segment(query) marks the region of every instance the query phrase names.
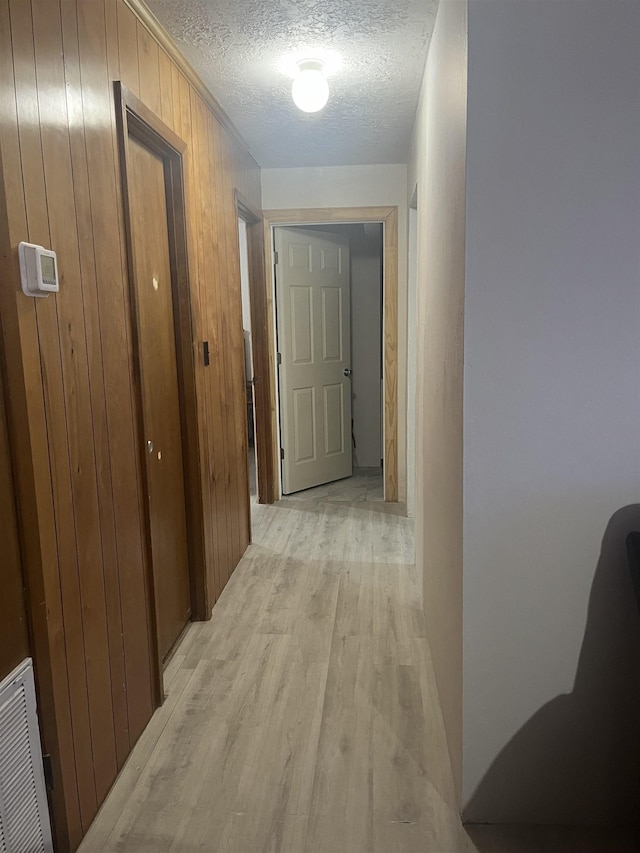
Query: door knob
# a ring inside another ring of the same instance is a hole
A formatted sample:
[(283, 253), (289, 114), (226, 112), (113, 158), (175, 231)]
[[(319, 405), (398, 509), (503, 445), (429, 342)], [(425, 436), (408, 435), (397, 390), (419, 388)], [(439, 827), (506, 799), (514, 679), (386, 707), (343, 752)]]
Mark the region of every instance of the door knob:
[(149, 440), (147, 440), (147, 451), (150, 455), (153, 451), (154, 447), (153, 441)]
[(352, 370), (349, 368), (345, 368), (343, 371), (344, 376), (349, 377), (352, 375)]

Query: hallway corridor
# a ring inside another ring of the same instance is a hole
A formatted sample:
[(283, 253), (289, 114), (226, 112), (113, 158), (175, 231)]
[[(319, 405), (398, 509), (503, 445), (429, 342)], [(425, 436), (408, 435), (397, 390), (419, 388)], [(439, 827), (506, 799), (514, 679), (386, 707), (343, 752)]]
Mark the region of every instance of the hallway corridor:
[(253, 505), (253, 542), (217, 603), (212, 621), (191, 625), (165, 672), (166, 701), (142, 736), (84, 842), (80, 853), (158, 853), (199, 850), (226, 853), (452, 853), (465, 848), (454, 811), (446, 803), (452, 799), (452, 785), (420, 604), (420, 582), (414, 569), (412, 522), (400, 515), (399, 505), (382, 503), (366, 471), (346, 482), (296, 495), (273, 506)]

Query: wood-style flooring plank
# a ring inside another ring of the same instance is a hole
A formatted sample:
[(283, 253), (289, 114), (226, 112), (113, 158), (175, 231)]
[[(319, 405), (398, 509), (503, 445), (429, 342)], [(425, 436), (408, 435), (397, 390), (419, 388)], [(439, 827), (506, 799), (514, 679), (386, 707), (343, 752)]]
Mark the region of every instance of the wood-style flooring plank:
[(359, 696), (372, 696), (374, 674), (373, 661), (366, 639), (358, 636), (335, 635), (333, 643), (322, 716), (322, 726), (315, 769), (310, 822), (304, 850), (310, 853), (329, 853), (340, 848), (358, 853), (366, 853), (374, 849), (373, 780), (373, 707), (371, 702), (359, 702)]
[[(444, 795), (453, 790), (444, 734), (420, 610), (420, 585), (411, 559), (399, 563), (397, 555), (412, 556), (412, 524), (379, 501), (332, 502), (328, 489), (323, 494), (282, 501), (273, 506), (253, 504), (253, 541), (216, 604), (211, 621), (191, 626), (166, 675), (170, 699), (175, 685), (181, 692), (151, 749), (135, 750), (80, 853), (205, 850), (224, 853), (457, 853), (462, 836), (458, 815)], [(344, 489), (362, 485), (356, 476)]]

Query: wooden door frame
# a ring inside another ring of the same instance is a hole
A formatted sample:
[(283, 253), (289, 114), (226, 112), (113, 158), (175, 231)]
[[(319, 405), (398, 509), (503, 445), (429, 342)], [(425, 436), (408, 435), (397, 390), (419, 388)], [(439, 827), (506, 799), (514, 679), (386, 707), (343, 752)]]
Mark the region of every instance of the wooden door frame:
[[(273, 246), (273, 227), (332, 224), (379, 223), (383, 226), (383, 358), (384, 372), (383, 391), (384, 417), (383, 429), (384, 451), (384, 500), (390, 502), (398, 502), (398, 208), (394, 206), (379, 207), (327, 208), (263, 210), (268, 327), (269, 364), (274, 366), (276, 358), (273, 317), (275, 300), (275, 284)], [(272, 422), (272, 436), (277, 436), (277, 395), (274, 372), (270, 387)], [(272, 439), (273, 456), (272, 461), (273, 466), (280, 466), (280, 451)]]
[[(135, 255), (129, 199), (129, 171), (128, 138), (130, 134), (163, 159), (165, 166), (165, 184), (167, 199), (168, 232), (174, 315), (175, 342), (183, 453), (183, 465), (192, 621), (207, 619), (206, 564), (200, 454), (198, 430), (193, 329), (187, 251), (187, 239), (184, 194), (183, 157), (187, 145), (147, 107), (118, 80), (114, 85), (119, 144), (130, 302), (131, 306), (134, 360), (136, 372), (135, 405), (139, 428), (144, 428), (140, 350), (139, 310), (137, 297)], [(159, 652), (151, 541), (151, 527), (148, 500), (144, 500), (146, 579), (149, 614), (148, 630), (156, 705), (161, 704), (163, 698), (162, 677), (162, 663)], [(144, 436), (138, 435), (139, 458), (144, 494), (149, 494)]]
[(240, 192), (235, 190), (236, 216), (247, 224), (247, 235), (251, 329), (251, 340), (254, 380), (254, 424), (256, 453), (258, 500), (260, 504), (273, 503), (276, 498), (276, 479), (273, 465), (274, 457), (272, 450), (274, 442), (271, 389), (274, 380), (273, 363), (269, 347), (269, 317), (267, 305), (267, 296), (264, 286), (264, 230), (263, 217)]

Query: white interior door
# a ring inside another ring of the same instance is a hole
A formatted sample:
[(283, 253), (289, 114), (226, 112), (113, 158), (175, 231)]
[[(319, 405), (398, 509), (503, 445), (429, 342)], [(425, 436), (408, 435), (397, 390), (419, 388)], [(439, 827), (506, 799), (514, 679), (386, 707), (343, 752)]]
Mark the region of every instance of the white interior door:
[(280, 377), (281, 442), (284, 453), (282, 465), (283, 493), (288, 494), (352, 475), (350, 348), (350, 291), (348, 238), (340, 234), (296, 228), (277, 227), (275, 231), (278, 347), (281, 356)]

